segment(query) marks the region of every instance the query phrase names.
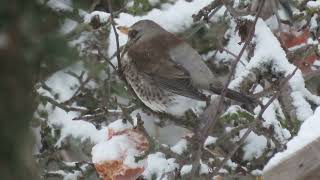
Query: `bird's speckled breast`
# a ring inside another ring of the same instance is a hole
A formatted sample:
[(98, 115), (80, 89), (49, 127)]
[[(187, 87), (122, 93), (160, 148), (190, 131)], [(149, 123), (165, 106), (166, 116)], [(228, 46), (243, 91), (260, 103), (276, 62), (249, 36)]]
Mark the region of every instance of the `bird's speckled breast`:
[(145, 76), (140, 74), (135, 67), (133, 63), (131, 63), (129, 57), (125, 56), (122, 61), (123, 71), (125, 77), (127, 81), (135, 92), (136, 94), (143, 103), (154, 111), (161, 112), (165, 112), (166, 109), (171, 100), (170, 96), (173, 94), (166, 92), (165, 92), (159, 88), (153, 83), (151, 79), (147, 79)]
[(129, 84), (135, 92), (139, 99), (147, 106), (154, 111), (159, 112), (164, 112), (176, 116), (183, 116), (187, 110), (192, 109), (197, 113), (201, 108), (205, 106), (205, 101), (200, 101), (182, 96), (178, 95), (172, 93), (159, 88), (151, 79), (146, 78), (146, 76), (139, 73), (139, 72), (129, 58), (125, 55), (122, 59), (123, 72), (126, 79)]

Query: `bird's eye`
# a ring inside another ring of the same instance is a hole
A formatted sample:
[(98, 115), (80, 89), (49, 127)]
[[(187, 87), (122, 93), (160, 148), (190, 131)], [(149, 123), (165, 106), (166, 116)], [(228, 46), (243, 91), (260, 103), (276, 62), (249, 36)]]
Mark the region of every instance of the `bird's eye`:
[(128, 37), (131, 39), (135, 38), (138, 33), (138, 31), (133, 29), (128, 32)]

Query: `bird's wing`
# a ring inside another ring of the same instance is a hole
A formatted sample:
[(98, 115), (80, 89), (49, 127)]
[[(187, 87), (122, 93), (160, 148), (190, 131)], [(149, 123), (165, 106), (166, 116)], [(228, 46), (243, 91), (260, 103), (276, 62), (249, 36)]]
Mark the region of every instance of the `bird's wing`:
[(190, 81), (191, 80), (186, 78), (174, 79), (169, 79), (165, 77), (158, 76), (152, 75), (147, 75), (148, 77), (153, 79), (154, 81), (159, 87), (164, 89), (172, 93), (183, 96), (188, 97), (193, 99), (202, 100), (202, 101), (206, 100), (206, 96), (205, 96), (201, 93), (195, 88), (191, 85)]
[(202, 59), (198, 52), (192, 48), (189, 44), (188, 44), (184, 42), (173, 48), (170, 49), (169, 53), (170, 57), (176, 64), (180, 64), (186, 71), (188, 71), (192, 80), (192, 84), (196, 87), (198, 87), (202, 89), (209, 90), (210, 86), (221, 87), (222, 87), (222, 83), (215, 78), (211, 71)]
[(184, 67), (172, 60), (168, 52), (168, 50), (171, 44), (166, 38), (163, 38), (159, 44), (153, 44), (149, 41), (147, 41), (142, 44), (136, 44), (131, 47), (128, 51), (128, 53), (139, 72), (147, 78), (158, 85), (159, 87), (164, 89), (175, 94), (195, 99), (201, 100), (205, 100), (205, 97), (201, 94), (197, 88), (193, 86), (191, 77), (187, 70)]

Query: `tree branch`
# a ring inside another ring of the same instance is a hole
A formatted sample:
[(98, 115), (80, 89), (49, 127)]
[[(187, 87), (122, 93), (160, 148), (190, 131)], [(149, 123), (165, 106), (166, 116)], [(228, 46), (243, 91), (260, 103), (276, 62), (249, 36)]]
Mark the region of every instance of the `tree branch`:
[[(228, 77), (227, 82), (224, 86), (220, 97), (218, 98), (219, 100), (217, 104), (213, 103), (207, 108), (203, 114), (200, 126), (196, 132), (195, 137), (194, 137), (196, 142), (195, 146), (196, 149), (193, 154), (193, 164), (192, 168), (191, 177), (196, 177), (198, 173), (200, 165), (200, 160), (202, 152), (202, 146), (205, 140), (216, 124), (223, 107), (224, 98), (226, 95), (226, 91), (231, 81), (233, 75), (234, 75), (236, 67), (247, 47), (250, 43), (253, 37), (255, 29), (255, 26), (259, 18), (262, 8), (264, 4), (265, 0), (262, 0), (260, 3), (259, 9), (254, 21), (253, 25), (250, 28), (249, 33), (245, 42), (239, 54), (235, 60)], [(213, 107), (215, 106), (217, 107), (210, 111), (214, 113), (208, 113), (208, 109)], [(206, 116), (207, 113), (211, 115), (210, 117)]]

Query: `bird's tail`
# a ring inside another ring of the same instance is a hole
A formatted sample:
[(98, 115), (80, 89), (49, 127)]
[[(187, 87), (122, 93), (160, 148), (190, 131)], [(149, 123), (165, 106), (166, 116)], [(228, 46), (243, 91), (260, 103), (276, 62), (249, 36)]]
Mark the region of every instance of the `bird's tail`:
[[(226, 97), (231, 99), (242, 103), (249, 104), (257, 103), (259, 101), (255, 98), (236, 91), (230, 89), (226, 89)], [(215, 87), (211, 86), (210, 89), (213, 93), (218, 94), (220, 95), (222, 92), (223, 88), (217, 87)]]

